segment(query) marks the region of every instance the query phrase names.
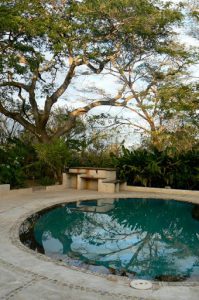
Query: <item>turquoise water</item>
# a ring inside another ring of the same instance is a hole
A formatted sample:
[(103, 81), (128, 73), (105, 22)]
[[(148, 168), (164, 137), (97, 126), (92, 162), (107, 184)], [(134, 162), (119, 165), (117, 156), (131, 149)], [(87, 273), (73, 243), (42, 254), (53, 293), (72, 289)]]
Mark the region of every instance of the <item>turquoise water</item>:
[(34, 236), (37, 242), (44, 250), (45, 254), (64, 261), (69, 264), (73, 264), (85, 267), (86, 265), (94, 266), (103, 272), (107, 270), (118, 274), (123, 271), (127, 274), (142, 278), (154, 278), (161, 275), (199, 276), (199, 221), (193, 219), (191, 215), (193, 205), (188, 203), (151, 199), (99, 199), (101, 200), (83, 201), (66, 205), (62, 205), (47, 212), (38, 219), (34, 228)]

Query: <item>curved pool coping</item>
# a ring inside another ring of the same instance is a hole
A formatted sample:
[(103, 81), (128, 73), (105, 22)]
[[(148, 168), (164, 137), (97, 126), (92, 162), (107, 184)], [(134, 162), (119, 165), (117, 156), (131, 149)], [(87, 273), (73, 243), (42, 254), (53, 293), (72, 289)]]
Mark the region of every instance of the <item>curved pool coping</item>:
[[(129, 278), (113, 275), (107, 275), (90, 272), (84, 269), (72, 266), (67, 266), (63, 263), (52, 259), (42, 254), (37, 253), (23, 245), (19, 239), (19, 229), (24, 220), (25, 220), (33, 214), (44, 209), (60, 203), (74, 202), (80, 200), (84, 200), (106, 198), (155, 198), (168, 200), (171, 199), (199, 204), (198, 196), (176, 195), (169, 195), (158, 193), (158, 194), (138, 192), (123, 192), (115, 194), (109, 194), (99, 193), (92, 191), (76, 191), (70, 190), (59, 192), (58, 197), (55, 191), (52, 198), (52, 193), (37, 193), (35, 201), (35, 195), (29, 196), (29, 202), (24, 204), (20, 210), (20, 199), (14, 203), (15, 205), (14, 210), (17, 210), (17, 217), (12, 220), (8, 233), (8, 240), (11, 242), (9, 247), (16, 247), (17, 251), (15, 250), (12, 258), (2, 260), (4, 265), (19, 271), (29, 274), (32, 276), (44, 279), (57, 284), (62, 284), (68, 288), (79, 291), (83, 291), (86, 293), (95, 293), (100, 295), (100, 299), (108, 299), (108, 297), (112, 297), (112, 299), (119, 299), (119, 297), (123, 299), (132, 299), (131, 296), (138, 297), (141, 299), (149, 299), (149, 291), (140, 291), (134, 290), (129, 287), (130, 282)], [(199, 296), (199, 281), (190, 280), (181, 282), (162, 282), (154, 281), (150, 299), (164, 299), (163, 295), (168, 288), (175, 289), (175, 294), (183, 288), (196, 289)], [(41, 198), (46, 198), (41, 205)], [(20, 258), (17, 264), (17, 254)], [(23, 267), (20, 263), (20, 259), (23, 263)], [(26, 196), (21, 196), (25, 200)], [(169, 299), (167, 294), (164, 295)], [(54, 200), (56, 196), (58, 200)], [(161, 298), (157, 298), (159, 294)], [(7, 257), (4, 252), (4, 257)], [(191, 299), (194, 299), (193, 295)]]
[[(39, 213), (45, 210), (52, 209), (50, 208), (55, 208), (68, 203), (77, 202), (77, 200), (73, 200), (69, 202), (61, 202), (53, 204), (49, 206), (46, 206), (40, 210), (39, 211), (37, 210), (33, 212), (27, 214), (21, 217), (16, 223), (11, 230), (11, 234), (13, 231), (13, 237), (16, 237), (15, 238), (11, 240), (13, 241), (15, 245), (18, 245), (18, 247), (26, 251), (29, 250), (28, 252), (33, 253), (40, 259), (48, 261), (52, 261), (57, 264), (68, 268), (72, 270), (76, 270), (89, 274), (101, 277), (108, 278), (112, 275), (110, 274), (102, 274), (99, 272), (93, 272), (82, 267), (78, 267), (70, 265), (68, 265), (65, 263), (58, 260), (52, 258), (44, 254), (37, 253), (37, 252), (29, 248), (22, 243), (19, 238), (19, 231), (22, 224), (25, 221), (35, 213)], [(189, 278), (188, 282), (191, 284), (195, 284), (198, 283), (190, 278)], [(153, 280), (149, 280), (154, 283), (162, 283), (162, 281)], [(177, 282), (180, 286), (182, 283), (186, 283), (186, 280), (184, 281), (175, 282), (175, 286)], [(180, 202), (191, 203), (185, 200), (183, 201), (177, 200)], [(87, 199), (81, 199), (81, 201), (90, 201)], [(172, 284), (173, 286), (173, 282), (167, 282), (168, 285)], [(132, 279), (124, 277), (130, 282)], [(164, 201), (169, 200), (167, 199), (158, 199)], [(170, 199), (170, 201), (177, 201), (175, 200), (177, 199)], [(120, 278), (120, 276), (118, 275), (113, 275), (115, 276)], [(124, 198), (125, 199), (127, 198), (125, 197), (121, 197), (120, 199)], [(135, 198), (138, 199), (142, 199), (140, 196), (139, 198)], [(154, 198), (147, 198), (149, 200)], [(105, 199), (100, 197), (99, 199)], [(95, 200), (99, 198), (96, 198), (92, 200)], [(198, 279), (199, 281), (199, 277), (198, 275)]]

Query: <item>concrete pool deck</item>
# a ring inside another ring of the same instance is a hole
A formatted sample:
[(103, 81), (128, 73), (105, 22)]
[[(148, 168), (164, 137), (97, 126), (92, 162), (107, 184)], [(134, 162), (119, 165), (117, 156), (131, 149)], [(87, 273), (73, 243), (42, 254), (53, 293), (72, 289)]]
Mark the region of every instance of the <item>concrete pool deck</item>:
[(142, 191), (122, 192), (115, 194), (108, 194), (84, 190), (80, 191), (69, 189), (68, 190), (50, 191), (39, 191), (32, 193), (25, 193), (21, 194), (15, 193), (1, 193), (0, 200), (0, 299), (33, 300), (44, 299), (60, 300), (58, 299), (77, 300), (103, 300), (126, 299), (177, 300), (199, 300), (199, 282), (196, 280), (174, 283), (154, 282), (152, 289), (143, 291), (132, 289), (129, 285), (130, 281), (128, 278), (111, 275), (106, 276), (80, 270), (74, 267), (71, 268), (66, 266), (61, 262), (56, 262), (45, 256), (32, 251), (20, 243), (18, 235), (18, 230), (20, 225), (26, 217), (37, 211), (57, 203), (87, 199), (128, 197), (137, 198), (158, 198), (173, 199), (193, 202), (199, 204), (199, 192), (195, 192), (188, 194), (172, 194), (171, 191), (162, 193), (158, 192), (146, 192)]

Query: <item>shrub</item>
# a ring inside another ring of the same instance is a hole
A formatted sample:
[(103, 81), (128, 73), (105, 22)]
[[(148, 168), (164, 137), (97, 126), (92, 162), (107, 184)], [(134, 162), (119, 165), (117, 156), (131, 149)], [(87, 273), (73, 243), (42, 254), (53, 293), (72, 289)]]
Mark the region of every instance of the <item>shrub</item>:
[(136, 185), (152, 187), (158, 187), (171, 186), (172, 188), (183, 189), (199, 189), (199, 177), (198, 173), (199, 167), (199, 154), (198, 150), (189, 151), (184, 153), (171, 155), (166, 151), (159, 151), (156, 149), (149, 150), (145, 149), (139, 149), (131, 151), (123, 147), (122, 155), (117, 159), (117, 167), (120, 169), (119, 176), (121, 179), (125, 179), (129, 185)]

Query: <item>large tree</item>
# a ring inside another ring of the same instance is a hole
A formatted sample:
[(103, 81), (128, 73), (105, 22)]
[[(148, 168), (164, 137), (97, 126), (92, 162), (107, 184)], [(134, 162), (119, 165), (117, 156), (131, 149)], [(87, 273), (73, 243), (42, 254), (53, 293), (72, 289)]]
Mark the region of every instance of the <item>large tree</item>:
[(168, 5), (163, 5), (160, 1), (136, 0), (112, 0), (108, 1), (102, 0), (84, 0), (80, 1), (72, 0), (64, 0), (60, 1), (52, 0), (47, 1), (41, 0), (30, 1), (26, 0), (3, 0), (0, 5), (0, 37), (1, 41), (0, 48), (1, 87), (0, 102), (0, 113), (18, 122), (27, 130), (34, 134), (40, 142), (47, 143), (63, 135), (74, 127), (79, 116), (100, 105), (123, 106), (128, 99), (123, 95), (126, 84), (124, 84), (115, 96), (92, 101), (79, 108), (69, 110), (65, 121), (58, 127), (50, 128), (49, 121), (53, 108), (72, 86), (76, 83), (81, 87), (81, 77), (86, 73), (100, 74), (106, 66), (110, 67), (121, 60), (125, 62), (125, 68), (128, 68), (128, 62), (135, 61), (143, 56), (155, 55), (168, 49), (171, 35), (171, 25), (180, 20), (181, 16), (177, 10), (170, 9)]
[[(148, 140), (150, 144), (162, 150), (171, 143), (175, 135), (190, 135), (190, 130), (196, 138), (198, 130), (198, 114), (199, 104), (198, 99), (199, 95), (198, 90), (198, 85), (194, 82), (190, 82), (189, 74), (185, 68), (184, 64), (188, 62), (186, 52), (184, 59), (182, 52), (179, 57), (169, 57), (165, 55), (161, 59), (153, 58), (153, 61), (145, 60), (141, 58), (139, 62), (131, 62), (128, 69), (124, 70), (123, 65), (115, 64), (115, 75), (119, 80), (125, 84), (125, 88), (123, 92), (123, 97), (125, 106), (132, 114), (128, 114), (128, 117), (118, 118), (118, 123), (134, 129), (143, 137)], [(189, 141), (189, 149), (193, 139)]]

